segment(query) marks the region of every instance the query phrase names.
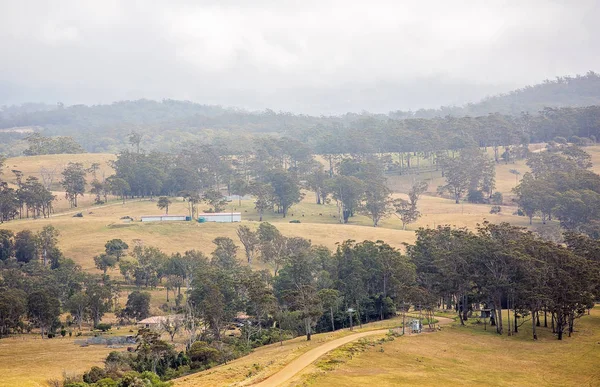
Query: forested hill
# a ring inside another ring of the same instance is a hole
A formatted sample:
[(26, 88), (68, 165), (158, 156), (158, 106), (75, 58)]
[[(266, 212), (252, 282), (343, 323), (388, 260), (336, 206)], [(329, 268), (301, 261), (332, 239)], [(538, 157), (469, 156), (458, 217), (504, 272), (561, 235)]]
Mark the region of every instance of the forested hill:
[(578, 107), (600, 105), (600, 74), (590, 71), (585, 75), (558, 77), (554, 80), (546, 80), (542, 83), (532, 86), (527, 86), (507, 93), (489, 97), (477, 103), (471, 103), (461, 107), (442, 107), (438, 109), (421, 109), (415, 112), (405, 111), (400, 110), (389, 113), (390, 117), (399, 119), (411, 117), (416, 118), (426, 118), (441, 117), (449, 115), (454, 116), (480, 116), (492, 113), (497, 113), (509, 115), (518, 115), (522, 112), (536, 113), (547, 107)]
[[(495, 120), (505, 122), (492, 127), (506, 127), (506, 122), (516, 131), (524, 133), (524, 126), (529, 127), (529, 119), (523, 120), (522, 112), (532, 112), (533, 120), (539, 123), (529, 139), (543, 141), (559, 136), (597, 136), (598, 130), (595, 124), (598, 112), (597, 108), (554, 111), (545, 108), (560, 106), (600, 106), (600, 75), (590, 72), (584, 76), (565, 77), (517, 90), (508, 94), (491, 97), (480, 102), (462, 107), (445, 108), (407, 112), (396, 111), (388, 114), (350, 113), (339, 116), (312, 116), (270, 111), (253, 112), (232, 108), (204, 105), (187, 101), (166, 100), (160, 101), (142, 100), (117, 102), (107, 105), (76, 105), (72, 106), (33, 104), (0, 108), (0, 154), (19, 155), (28, 147), (23, 140), (32, 131), (42, 130), (44, 136), (71, 136), (86, 150), (92, 152), (117, 152), (127, 144), (129, 135), (133, 130), (145, 136), (144, 148), (168, 151), (185, 143), (195, 142), (229, 144), (236, 142), (243, 147), (248, 144), (248, 137), (267, 134), (276, 134), (292, 137), (308, 143), (318, 143), (314, 135), (335, 137), (350, 129), (366, 133), (385, 132), (386, 136), (399, 127), (407, 127), (418, 136), (429, 131), (439, 132), (438, 127), (445, 126), (444, 132), (465, 132), (465, 126), (486, 125), (488, 113), (498, 113)], [(387, 142), (378, 140), (372, 147), (379, 150)], [(465, 118), (453, 119), (453, 117), (480, 117), (475, 121)], [(562, 128), (547, 129), (550, 124)], [(475, 132), (481, 129), (471, 128), (466, 132)]]

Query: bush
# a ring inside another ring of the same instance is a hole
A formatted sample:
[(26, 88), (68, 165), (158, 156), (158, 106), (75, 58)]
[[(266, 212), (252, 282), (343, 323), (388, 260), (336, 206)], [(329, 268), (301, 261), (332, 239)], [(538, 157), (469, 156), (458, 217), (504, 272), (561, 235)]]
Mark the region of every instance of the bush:
[(95, 383), (100, 380), (106, 378), (106, 374), (105, 370), (99, 367), (95, 366), (93, 366), (89, 371), (84, 373), (83, 376), (83, 381), (87, 383)]
[(68, 382), (63, 385), (63, 387), (87, 387), (91, 386), (87, 383), (83, 382)]
[(490, 214), (497, 214), (501, 212), (501, 207), (499, 206), (492, 206), (490, 212)]
[(289, 223), (301, 223), (301, 221), (299, 220), (293, 220), (289, 221)]
[(112, 327), (112, 325), (107, 323), (100, 323), (96, 325), (95, 329), (100, 330), (100, 331), (105, 332), (111, 329)]
[(95, 387), (119, 387), (119, 383), (116, 381), (110, 378), (105, 378), (96, 382)]
[(50, 339), (55, 337), (55, 334), (53, 333), (49, 333), (48, 332), (47, 337)]
[(65, 337), (67, 332), (66, 331), (65, 329), (61, 329), (60, 333), (62, 337)]
[(567, 139), (565, 137), (561, 137), (559, 136), (554, 138), (554, 142), (555, 142), (559, 144), (567, 144)]
[(129, 294), (127, 301), (126, 306), (119, 314), (119, 318), (123, 320), (128, 319), (142, 320), (148, 317), (150, 313), (150, 304), (151, 296), (149, 293), (136, 290)]
[(473, 203), (485, 203), (483, 192), (476, 190), (470, 190), (467, 196), (467, 198), (468, 202)]
[(150, 387), (168, 387), (172, 384), (168, 382), (162, 382), (158, 376), (150, 371), (146, 371), (140, 374), (140, 373), (134, 371), (130, 371), (123, 375), (122, 379), (120, 380), (119, 387), (135, 387), (139, 386)]
[(212, 364), (217, 363), (220, 357), (220, 351), (215, 348), (211, 347), (207, 342), (201, 341), (195, 341), (192, 345), (188, 352), (188, 355), (191, 361), (191, 368), (199, 368), (203, 365), (208, 365)]
[(496, 192), (492, 195), (491, 200), (491, 202), (492, 204), (501, 205), (503, 204), (503, 194), (500, 192)]

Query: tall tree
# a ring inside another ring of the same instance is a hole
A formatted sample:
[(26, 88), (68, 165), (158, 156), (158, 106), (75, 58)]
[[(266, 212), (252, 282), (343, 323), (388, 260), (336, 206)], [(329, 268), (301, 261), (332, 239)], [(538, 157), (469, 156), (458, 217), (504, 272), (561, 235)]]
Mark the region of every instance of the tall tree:
[(299, 203), (303, 196), (300, 190), (300, 187), (297, 181), (291, 173), (283, 171), (277, 170), (267, 174), (267, 180), (270, 184), (273, 190), (273, 198), (276, 200), (275, 203), (285, 219), (287, 215), (289, 208), (295, 204)]
[(44, 337), (46, 332), (55, 324), (60, 314), (60, 303), (58, 299), (52, 296), (47, 291), (39, 290), (31, 293), (28, 296), (27, 306), (29, 319), (38, 327), (39, 327), (42, 338)]
[(70, 162), (62, 173), (63, 179), (60, 181), (65, 191), (65, 197), (69, 200), (71, 207), (77, 207), (77, 198), (84, 195), (85, 191), (86, 179), (85, 181), (86, 172), (81, 163), (74, 163)]
[(393, 213), (394, 209), (391, 197), (391, 192), (384, 184), (368, 184), (364, 194), (364, 201), (360, 207), (361, 211), (372, 219), (374, 227), (377, 227), (381, 219), (386, 217)]
[(331, 190), (333, 198), (337, 201), (340, 222), (347, 223), (350, 217), (354, 215), (359, 208), (365, 191), (363, 182), (359, 178), (352, 176), (346, 176), (340, 175), (332, 179), (331, 184)]
[(127, 243), (120, 239), (112, 239), (107, 241), (105, 245), (105, 250), (106, 254), (111, 255), (116, 257), (117, 261), (119, 261), (121, 257), (125, 254), (125, 252), (129, 247)]
[(164, 196), (160, 196), (157, 203), (157, 207), (162, 210), (163, 208), (168, 216), (169, 206), (172, 202), (171, 201), (168, 197)]
[(317, 269), (314, 258), (310, 249), (303, 249), (290, 255), (286, 263), (282, 268), (279, 276), (276, 277), (274, 288), (276, 293), (281, 301), (288, 305), (291, 309), (299, 312), (303, 325), (307, 340), (310, 341), (316, 321), (321, 316), (323, 311), (320, 297), (318, 292), (316, 279)]
[(39, 249), (42, 259), (44, 266), (46, 266), (50, 258), (50, 256), (56, 248), (58, 241), (59, 231), (55, 229), (53, 225), (46, 225), (37, 235), (37, 241), (39, 245)]
[(0, 229), (0, 261), (5, 261), (14, 256), (15, 249), (14, 236), (13, 231)]
[(242, 225), (238, 227), (236, 232), (241, 243), (243, 244), (248, 264), (251, 265), (254, 257), (258, 250), (260, 243), (259, 237), (257, 232), (253, 231), (247, 226)]

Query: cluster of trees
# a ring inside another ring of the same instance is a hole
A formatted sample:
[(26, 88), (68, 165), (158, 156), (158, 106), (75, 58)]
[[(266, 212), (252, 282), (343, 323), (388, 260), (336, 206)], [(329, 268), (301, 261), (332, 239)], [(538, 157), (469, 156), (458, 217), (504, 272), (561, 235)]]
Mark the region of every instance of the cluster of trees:
[[(413, 308), (431, 312), (440, 307), (456, 310), (462, 323), (480, 310), (491, 309), (492, 323), (499, 334), (515, 334), (524, 323), (531, 321), (534, 340), (539, 326), (551, 327), (560, 340), (564, 334), (573, 332), (576, 319), (584, 315), (600, 295), (599, 242), (581, 234), (570, 233), (565, 236), (566, 244), (561, 245), (536, 238), (533, 234), (505, 223), (496, 225), (486, 223), (474, 231), (446, 226), (433, 229), (418, 229), (416, 244), (407, 246), (406, 255), (382, 241), (344, 241), (333, 251), (298, 237), (286, 237), (270, 223), (261, 223), (255, 230), (243, 225), (237, 229), (242, 251), (231, 238), (219, 237), (213, 241), (215, 248), (209, 257), (196, 250), (168, 255), (153, 247), (135, 246), (127, 257), (128, 245), (121, 240), (107, 241), (104, 253), (97, 256), (95, 262), (105, 275), (86, 274), (56, 248), (57, 232), (49, 226), (36, 235), (25, 230), (15, 236), (9, 231), (0, 232), (0, 331), (2, 335), (37, 328), (44, 334), (52, 334), (64, 325), (57, 319), (62, 310), (70, 312), (70, 321), (80, 326), (87, 319), (96, 327), (109, 309), (115, 310), (122, 321), (141, 320), (149, 315), (150, 296), (141, 288), (163, 286), (174, 298), (176, 311), (186, 317), (164, 324), (164, 330), (173, 338), (177, 333), (185, 335), (187, 350), (179, 354), (155, 332), (139, 331), (137, 350), (129, 354), (110, 354), (114, 366), (94, 371), (99, 377), (84, 374), (83, 381), (91, 385), (104, 378), (123, 378), (126, 371), (155, 373), (164, 379), (231, 360), (255, 347), (300, 334), (310, 340), (312, 334), (391, 317)], [(124, 308), (114, 306), (120, 288), (107, 274), (118, 266), (125, 279), (140, 288), (131, 293)], [(241, 313), (251, 316), (241, 324), (241, 336), (233, 337), (225, 334)], [(265, 270), (250, 269), (257, 259), (269, 267)], [(508, 321), (502, 314), (508, 310)]]
[[(45, 226), (38, 234), (25, 229), (15, 234), (7, 230), (0, 230), (0, 337), (13, 332), (29, 332), (37, 328), (42, 336), (52, 337), (59, 332), (64, 336), (73, 325), (82, 328), (82, 324), (90, 320), (92, 327), (98, 326), (105, 313), (115, 308), (119, 293), (119, 286), (108, 278), (86, 273), (70, 259), (65, 258), (57, 246), (58, 232), (51, 226)], [(60, 312), (69, 312), (70, 316), (67, 322), (59, 321)]]
[[(247, 151), (241, 156), (230, 156), (221, 149), (206, 145), (188, 148), (175, 156), (153, 152), (148, 154), (128, 151), (122, 152), (114, 163), (115, 174), (106, 180), (114, 186), (117, 182), (123, 188), (121, 194), (128, 196), (142, 196), (165, 195), (159, 198), (159, 208), (168, 210), (169, 201), (167, 196), (182, 196), (187, 200), (191, 217), (197, 214), (199, 203), (205, 203), (210, 207), (204, 211), (217, 212), (223, 210), (226, 203), (221, 189), (226, 188), (228, 193), (241, 196), (252, 194), (255, 198), (255, 207), (261, 219), (265, 211), (273, 211), (285, 217), (292, 206), (303, 198), (302, 189), (313, 190), (317, 204), (324, 204), (334, 200), (337, 204), (339, 222), (348, 223), (349, 218), (359, 213), (369, 216), (375, 227), (384, 218), (394, 213), (397, 208), (386, 185), (386, 160), (375, 155), (351, 156), (344, 157), (328, 155), (329, 171), (301, 144), (291, 139), (262, 138), (255, 140), (253, 149)], [(462, 168), (474, 159), (465, 159), (461, 164), (445, 166), (447, 170)], [(412, 198), (412, 213), (416, 214), (416, 201), (424, 189)], [(493, 166), (490, 162), (492, 182), (485, 187), (493, 187)], [(475, 177), (470, 177), (469, 183), (475, 182)], [(486, 176), (487, 171), (476, 176)]]
[[(497, 225), (485, 223), (474, 232), (464, 229), (442, 228), (417, 230), (417, 240), (414, 245), (408, 246), (407, 253), (416, 267), (418, 285), (422, 295), (421, 303), (431, 309), (444, 304), (454, 307), (458, 312), (461, 323), (473, 313), (478, 313), (479, 305), (491, 309), (491, 319), (498, 333), (516, 334), (520, 326), (529, 321), (532, 327), (533, 338), (537, 339), (536, 327), (540, 327), (542, 315), (544, 327), (548, 327), (548, 320), (560, 341), (566, 331), (570, 335), (574, 330), (574, 322), (591, 308), (600, 295), (600, 279), (599, 242), (583, 235), (570, 233), (565, 236), (566, 246), (542, 240), (520, 228), (504, 223)], [(508, 319), (504, 322), (502, 309), (508, 309)]]
[(51, 191), (35, 177), (30, 176), (23, 180), (23, 173), (17, 170), (12, 170), (16, 178), (16, 189), (8, 185), (8, 182), (3, 180), (2, 176), (5, 159), (0, 155), (0, 223), (13, 219), (31, 216), (36, 217), (49, 217), (52, 212), (52, 204), (55, 198)]
[(27, 156), (55, 154), (72, 154), (85, 153), (85, 150), (71, 137), (66, 136), (46, 137), (36, 132), (25, 138), (28, 144), (28, 148), (23, 153)]
[(442, 173), (445, 177), (446, 181), (445, 185), (438, 188), (439, 193), (449, 192), (457, 204), (468, 193), (468, 201), (475, 203), (482, 203), (491, 198), (495, 187), (495, 164), (487, 155), (478, 148), (464, 148), (455, 159), (442, 155), (437, 159), (442, 169)]
[[(485, 100), (479, 104), (472, 104), (462, 108), (443, 108), (435, 110), (420, 110), (416, 112), (392, 112), (388, 114), (350, 113), (341, 116), (319, 117), (269, 111), (254, 113), (181, 101), (166, 100), (161, 102), (144, 100), (119, 102), (109, 105), (57, 107), (51, 108), (27, 105), (22, 107), (6, 107), (0, 110), (0, 128), (27, 126), (43, 126), (47, 136), (71, 136), (90, 152), (116, 152), (128, 142), (130, 131), (144, 127), (145, 145), (150, 149), (166, 151), (182, 144), (204, 141), (216, 145), (227, 145), (237, 154), (242, 153), (251, 137), (268, 134), (293, 138), (306, 144), (316, 153), (333, 154), (388, 152), (427, 152), (435, 150), (460, 148), (465, 140), (481, 146), (496, 146), (547, 141), (557, 136), (599, 138), (600, 96), (597, 91), (600, 76), (591, 72), (584, 76), (566, 77)], [(69, 140), (65, 140), (64, 150), (77, 149)], [(372, 135), (364, 136), (365, 131)]]
[(531, 222), (533, 217), (539, 215), (543, 223), (556, 218), (565, 229), (585, 233), (595, 238), (600, 238), (600, 176), (588, 169), (592, 167), (590, 155), (579, 147), (573, 145), (551, 146), (548, 151), (532, 154), (527, 161), (527, 165), (531, 168), (531, 172), (525, 173), (521, 182), (514, 190), (519, 207)]

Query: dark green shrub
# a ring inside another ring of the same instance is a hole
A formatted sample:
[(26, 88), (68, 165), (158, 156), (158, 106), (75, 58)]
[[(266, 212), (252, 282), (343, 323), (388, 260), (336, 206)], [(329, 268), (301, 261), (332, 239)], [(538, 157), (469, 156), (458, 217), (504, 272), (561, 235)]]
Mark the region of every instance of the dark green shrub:
[(119, 382), (114, 380), (110, 378), (105, 378), (96, 382), (95, 387), (119, 387)]
[(501, 205), (503, 204), (503, 196), (501, 192), (496, 192), (492, 195), (491, 200), (491, 202), (492, 204)]
[(93, 366), (89, 371), (84, 373), (83, 376), (83, 381), (87, 383), (95, 383), (100, 380), (106, 378), (106, 374), (105, 370), (99, 367), (95, 366)]
[(188, 352), (188, 355), (191, 361), (191, 368), (199, 368), (198, 365), (207, 365), (219, 362), (220, 352), (215, 348), (210, 346), (207, 342), (201, 341), (195, 341), (192, 345)]
[(95, 329), (100, 330), (100, 331), (105, 332), (111, 329), (112, 327), (112, 325), (107, 323), (100, 323), (96, 325)]
[(468, 202), (473, 203), (485, 203), (483, 192), (476, 190), (470, 190), (468, 193), (467, 198)]

